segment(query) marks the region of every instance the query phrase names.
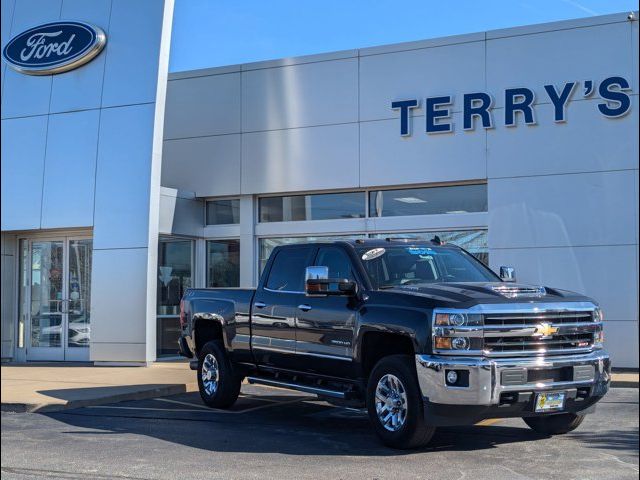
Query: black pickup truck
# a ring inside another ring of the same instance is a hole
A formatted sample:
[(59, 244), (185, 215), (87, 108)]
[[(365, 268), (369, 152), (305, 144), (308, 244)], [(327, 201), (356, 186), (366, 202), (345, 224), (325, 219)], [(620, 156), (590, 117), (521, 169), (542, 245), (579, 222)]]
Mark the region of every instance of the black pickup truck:
[(546, 287), (516, 284), (512, 268), (502, 267), (500, 277), (464, 249), (442, 244), (436, 237), (432, 242), (392, 238), (385, 240), (362, 240), (282, 246), (273, 250), (257, 289), (188, 289), (181, 303), (181, 354), (192, 359), (204, 403), (214, 408), (227, 408), (236, 401), (242, 381), (310, 392), (339, 405), (367, 408), (374, 429), (384, 443), (395, 448), (413, 448), (427, 444), (437, 426), (472, 424), (486, 418), (521, 417), (532, 429), (545, 434), (563, 434), (576, 428), (608, 390), (610, 378), (610, 359), (603, 347), (603, 316), (596, 302), (575, 293)]

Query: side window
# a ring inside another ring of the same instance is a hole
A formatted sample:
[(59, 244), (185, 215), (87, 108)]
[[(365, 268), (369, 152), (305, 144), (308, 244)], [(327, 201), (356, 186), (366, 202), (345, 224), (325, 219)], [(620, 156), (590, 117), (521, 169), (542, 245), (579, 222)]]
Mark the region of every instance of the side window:
[(348, 256), (342, 249), (330, 247), (320, 248), (315, 264), (318, 266), (326, 266), (329, 270), (329, 278), (335, 278), (355, 280), (352, 271), (351, 262)]
[(266, 284), (266, 288), (279, 291), (285, 291), (304, 292), (304, 282), (305, 268), (311, 265), (314, 248), (309, 247), (307, 248), (287, 248), (278, 252), (270, 271)]

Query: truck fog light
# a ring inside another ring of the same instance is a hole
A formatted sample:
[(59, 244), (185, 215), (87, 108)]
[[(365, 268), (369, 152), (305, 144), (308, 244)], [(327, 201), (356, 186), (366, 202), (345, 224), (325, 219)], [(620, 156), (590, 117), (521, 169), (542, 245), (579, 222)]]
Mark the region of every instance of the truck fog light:
[(452, 345), (453, 349), (458, 350), (468, 350), (470, 345), (470, 341), (469, 338), (465, 337), (455, 337), (452, 341)]
[(435, 337), (435, 348), (438, 349), (451, 349), (452, 347), (452, 340), (451, 338), (441, 337)]
[(447, 384), (452, 385), (456, 384), (456, 383), (458, 379), (458, 375), (456, 371), (454, 370), (448, 370), (446, 374), (446, 378)]

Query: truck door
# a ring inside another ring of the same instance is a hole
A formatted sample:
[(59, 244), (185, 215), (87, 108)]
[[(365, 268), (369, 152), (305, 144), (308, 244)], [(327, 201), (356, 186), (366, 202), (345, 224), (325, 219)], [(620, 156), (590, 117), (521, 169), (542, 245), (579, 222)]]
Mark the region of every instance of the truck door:
[(295, 349), (295, 309), (299, 303), (300, 297), (304, 297), (304, 277), (306, 267), (312, 265), (317, 248), (302, 245), (279, 250), (275, 255), (264, 283), (257, 289), (253, 303), (251, 324), (252, 328), (251, 343), (255, 361), (260, 365), (281, 368), (299, 370)]
[[(296, 307), (296, 348), (300, 361), (304, 361), (304, 369), (315, 373), (336, 376), (349, 376), (352, 360), (354, 331), (359, 302), (356, 298), (343, 296), (309, 297), (301, 296), (300, 302)], [(329, 267), (329, 278), (342, 278), (355, 279), (351, 261), (345, 251), (338, 247), (327, 246), (319, 249), (314, 265)]]

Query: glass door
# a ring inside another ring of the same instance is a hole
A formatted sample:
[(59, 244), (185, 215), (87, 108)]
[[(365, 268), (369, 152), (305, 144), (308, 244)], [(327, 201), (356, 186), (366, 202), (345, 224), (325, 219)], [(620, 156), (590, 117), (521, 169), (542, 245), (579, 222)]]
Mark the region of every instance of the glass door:
[(92, 239), (69, 239), (68, 244), (68, 254), (67, 295), (63, 307), (63, 313), (65, 317), (66, 331), (65, 360), (85, 361), (89, 360), (90, 322), (91, 288), (92, 244)]
[(28, 257), (30, 264), (29, 275), (30, 292), (29, 310), (27, 356), (28, 360), (64, 360), (63, 337), (63, 301), (65, 297), (64, 284), (64, 241), (58, 240), (32, 240), (30, 244), (30, 253)]
[(26, 297), (20, 306), (26, 310), (21, 317), (26, 319), (27, 333), (27, 360), (58, 361), (89, 361), (90, 317), (90, 300), (92, 240), (88, 238), (58, 238), (56, 239), (29, 239), (22, 243), (24, 250), (22, 257), (25, 263), (20, 270), (25, 278), (21, 279), (21, 284), (29, 287), (23, 291)]

